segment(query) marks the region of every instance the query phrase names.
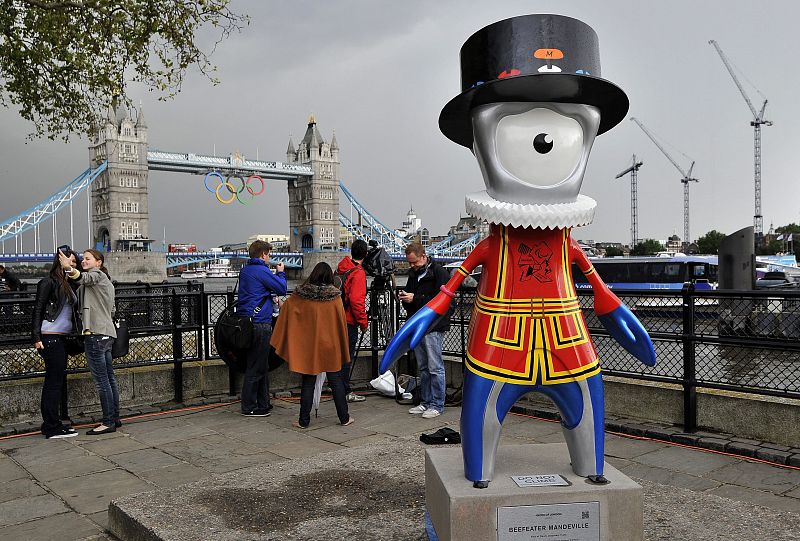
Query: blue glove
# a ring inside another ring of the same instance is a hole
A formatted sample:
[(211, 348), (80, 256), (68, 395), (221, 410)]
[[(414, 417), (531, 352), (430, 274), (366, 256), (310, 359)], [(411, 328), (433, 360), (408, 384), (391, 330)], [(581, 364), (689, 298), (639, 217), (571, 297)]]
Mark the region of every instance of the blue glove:
[(409, 350), (415, 348), (420, 342), (431, 326), (440, 316), (430, 308), (424, 306), (410, 318), (406, 322), (393, 337), (386, 349), (383, 357), (380, 363), (379, 370), (381, 374), (393, 366), (396, 361)]
[(656, 354), (651, 340), (647, 332), (639, 321), (624, 304), (607, 314), (599, 317), (600, 321), (613, 338), (630, 353), (647, 366), (654, 366), (656, 362)]

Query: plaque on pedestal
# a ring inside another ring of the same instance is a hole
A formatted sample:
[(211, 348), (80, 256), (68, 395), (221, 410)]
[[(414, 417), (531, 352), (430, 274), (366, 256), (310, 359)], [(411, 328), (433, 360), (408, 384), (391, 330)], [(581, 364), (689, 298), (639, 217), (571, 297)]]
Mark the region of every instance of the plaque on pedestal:
[(592, 541), (621, 539), (639, 541), (643, 539), (643, 508), (641, 487), (609, 464), (605, 464), (605, 476), (610, 482), (605, 485), (590, 484), (585, 478), (575, 475), (563, 458), (567, 453), (566, 444), (532, 444), (498, 447), (494, 479), (486, 489), (477, 489), (464, 477), (461, 450), (457, 448), (439, 448), (426, 450), (426, 506), (439, 541), (456, 541), (467, 539), (478, 541), (557, 540)]

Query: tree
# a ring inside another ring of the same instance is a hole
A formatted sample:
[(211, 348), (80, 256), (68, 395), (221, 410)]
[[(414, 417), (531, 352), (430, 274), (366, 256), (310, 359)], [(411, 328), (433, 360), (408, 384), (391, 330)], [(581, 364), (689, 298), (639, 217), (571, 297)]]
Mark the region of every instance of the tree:
[(710, 254), (714, 255), (718, 254), (720, 243), (727, 235), (716, 230), (712, 230), (707, 233), (699, 238), (698, 237), (697, 244), (699, 253), (704, 254)]
[(664, 246), (656, 240), (652, 239), (647, 239), (643, 241), (638, 243), (631, 251), (631, 255), (638, 256), (655, 255), (656, 253), (664, 250)]
[[(179, 92), (188, 69), (194, 67), (216, 84), (215, 68), (209, 57), (221, 41), (248, 23), (249, 19), (228, 9), (229, 0), (5, 0), (0, 11), (0, 105), (18, 107), (21, 116), (34, 123), (35, 132), (28, 137), (68, 138), (70, 133), (91, 133), (114, 100), (128, 100), (125, 94), (128, 81), (140, 83), (159, 94), (159, 100), (169, 99)], [(205, 26), (212, 26), (216, 39), (209, 52), (202, 51), (195, 42), (195, 34)]]
[(612, 246), (611, 246), (605, 249), (605, 257), (614, 257), (623, 256), (624, 254), (622, 250), (616, 247)]

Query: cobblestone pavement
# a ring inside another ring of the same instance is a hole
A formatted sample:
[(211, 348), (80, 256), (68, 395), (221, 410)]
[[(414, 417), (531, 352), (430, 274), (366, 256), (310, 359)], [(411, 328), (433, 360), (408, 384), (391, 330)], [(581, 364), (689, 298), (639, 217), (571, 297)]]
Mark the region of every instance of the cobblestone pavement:
[[(337, 426), (332, 404), (324, 403), (309, 429), (302, 431), (290, 427), (299, 410), (296, 401), (275, 399), (273, 414), (265, 418), (247, 418), (240, 415), (238, 403), (214, 406), (207, 409), (168, 413), (126, 421), (121, 430), (107, 436), (80, 436), (64, 440), (46, 440), (39, 435), (0, 439), (0, 540), (77, 539), (113, 539), (105, 530), (108, 504), (112, 499), (140, 492), (171, 487), (259, 464), (282, 463), (328, 452), (417, 435), (446, 425), (457, 429), (460, 408), (449, 408), (440, 418), (425, 420), (410, 415), (392, 400), (371, 395), (366, 402), (349, 404), (356, 424), (346, 427)], [(735, 509), (747, 514), (724, 519), (743, 529), (749, 528), (760, 513), (790, 526), (785, 537), (771, 535), (770, 539), (795, 539), (800, 523), (800, 470), (657, 441), (607, 435), (607, 461), (645, 486), (645, 492), (659, 495), (649, 501), (676, 500), (668, 505), (688, 505), (686, 532), (692, 531), (692, 519), (701, 527), (710, 520), (703, 512), (704, 501), (716, 510)], [(505, 422), (501, 444), (563, 442), (559, 424), (513, 414)], [(660, 539), (658, 524), (645, 526), (650, 539)], [(653, 520), (668, 520), (663, 509)]]

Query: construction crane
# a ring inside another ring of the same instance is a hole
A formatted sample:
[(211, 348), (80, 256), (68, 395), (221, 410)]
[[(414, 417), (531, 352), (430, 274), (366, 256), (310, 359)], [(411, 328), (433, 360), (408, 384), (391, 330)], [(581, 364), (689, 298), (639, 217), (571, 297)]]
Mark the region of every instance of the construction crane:
[(687, 172), (682, 168), (662, 146), (658, 141), (638, 119), (631, 117), (630, 120), (635, 122), (665, 156), (682, 175), (681, 182), (684, 186), (684, 236), (683, 241), (686, 247), (690, 244), (690, 239), (689, 186), (689, 182), (699, 182), (698, 179), (691, 177), (692, 171), (695, 164), (693, 160)]
[(641, 161), (637, 162), (635, 153), (632, 159), (632, 165), (614, 177), (618, 179), (630, 173), (631, 179), (631, 250), (638, 244), (638, 208), (637, 185), (637, 175), (638, 169), (644, 164)]
[(765, 120), (764, 115), (768, 100), (765, 98), (761, 108), (758, 112), (751, 101), (737, 77), (729, 61), (717, 42), (713, 39), (708, 42), (715, 48), (726, 68), (744, 99), (753, 116), (753, 120), (749, 123), (754, 129), (754, 183), (755, 199), (754, 222), (754, 231), (756, 239), (760, 239), (763, 234), (763, 219), (761, 201), (761, 126), (765, 125), (769, 126), (774, 125), (772, 121)]

